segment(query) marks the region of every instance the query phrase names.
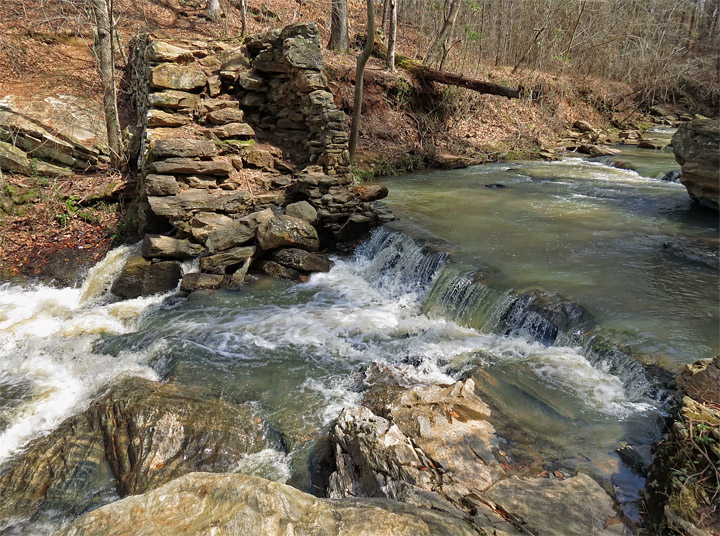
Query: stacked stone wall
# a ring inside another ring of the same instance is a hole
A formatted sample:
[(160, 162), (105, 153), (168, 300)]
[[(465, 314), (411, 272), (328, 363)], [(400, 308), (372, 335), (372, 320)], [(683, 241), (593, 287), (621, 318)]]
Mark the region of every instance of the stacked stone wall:
[(322, 52), (315, 23), (301, 23), (247, 38), (244, 43), (230, 41), (166, 40), (144, 35), (135, 42), (129, 80), (142, 134), (138, 150), (140, 214), (144, 261), (135, 263), (134, 281), (146, 280), (145, 272), (160, 263), (176, 263), (190, 257), (201, 257), (201, 275), (191, 275), (182, 285), (188, 290), (240, 284), (248, 270), (258, 270), (273, 276), (301, 280), (310, 272), (330, 268), (320, 253), (344, 249), (374, 227), (393, 217), (378, 200), (387, 194), (385, 187), (355, 186), (350, 175), (345, 113), (337, 108), (322, 69)]

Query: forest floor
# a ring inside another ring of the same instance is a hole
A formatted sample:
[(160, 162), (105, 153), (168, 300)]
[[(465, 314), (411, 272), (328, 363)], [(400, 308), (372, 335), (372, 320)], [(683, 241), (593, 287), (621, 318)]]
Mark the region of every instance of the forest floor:
[[(388, 73), (382, 61), (371, 58), (366, 71), (363, 115), (355, 171), (360, 179), (429, 167), (454, 167), (501, 159), (535, 158), (551, 147), (578, 118), (602, 127), (624, 120), (631, 123), (636, 114), (627, 85), (592, 79), (575, 79), (540, 72), (490, 66), (473, 66), (471, 74), (502, 85), (524, 88), (524, 98), (510, 99), (452, 87), (426, 87), (404, 72)], [(102, 257), (117, 238), (126, 205), (122, 196), (106, 197), (100, 192), (122, 191), (122, 183), (134, 181), (132, 174), (109, 171), (62, 180), (14, 175), (0, 176), (6, 214), (0, 209), (0, 278), (53, 278), (62, 285), (81, 275), (66, 267), (88, 266)], [(40, 3), (23, 0), (4, 0), (0, 26), (0, 96), (11, 95), (42, 97), (59, 94), (79, 95), (101, 101), (101, 88), (92, 51), (92, 30), (84, 1)], [(123, 51), (134, 36), (146, 32), (182, 38), (230, 38), (240, 34), (240, 12), (226, 3), (224, 20), (216, 24), (203, 17), (203, 0), (115, 0), (115, 11)], [(329, 35), (330, 0), (299, 2), (295, 0), (265, 0), (259, 9), (250, 1), (249, 33), (257, 33), (303, 20), (316, 20), (324, 43)], [(353, 105), (355, 59), (360, 50), (354, 49), (347, 55), (325, 50), (325, 69), (339, 107), (350, 113)], [(421, 56), (419, 36), (413, 27), (402, 26), (398, 52), (411, 57)], [(350, 36), (364, 32), (362, 2), (350, 2)], [(132, 124), (133, 112), (127, 95), (120, 91), (120, 102), (123, 127)], [(450, 63), (444, 68), (456, 72), (471, 71), (470, 67)], [(118, 68), (124, 65), (127, 53), (118, 54)]]

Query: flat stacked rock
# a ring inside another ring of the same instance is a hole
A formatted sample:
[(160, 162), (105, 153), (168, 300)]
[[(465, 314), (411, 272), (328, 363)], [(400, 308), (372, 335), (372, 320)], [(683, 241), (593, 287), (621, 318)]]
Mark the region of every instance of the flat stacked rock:
[[(122, 275), (112, 292), (123, 297), (173, 290), (181, 277), (164, 277), (170, 271), (177, 275), (181, 261), (200, 256), (200, 275), (186, 274), (181, 285), (183, 291), (240, 286), (249, 270), (296, 281), (305, 281), (311, 272), (330, 270), (327, 254), (363, 238), (374, 227), (392, 219), (391, 213), (378, 201), (388, 194), (384, 187), (355, 187), (349, 169), (345, 113), (338, 109), (322, 71), (322, 57), (317, 25), (302, 23), (248, 38), (243, 46), (213, 41), (164, 41), (147, 35), (137, 40), (134, 49), (134, 99), (138, 106), (140, 128), (144, 131), (139, 184), (143, 263), (136, 259), (128, 263), (134, 272)], [(130, 287), (139, 281), (145, 282), (134, 293)], [(132, 284), (122, 283), (130, 276)]]

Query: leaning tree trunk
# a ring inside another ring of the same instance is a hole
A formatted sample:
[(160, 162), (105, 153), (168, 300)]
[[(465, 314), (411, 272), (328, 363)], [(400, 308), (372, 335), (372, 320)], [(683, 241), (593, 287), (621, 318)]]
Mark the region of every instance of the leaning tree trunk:
[(448, 38), (455, 23), (460, 5), (460, 0), (453, 0), (447, 17), (441, 30), (436, 39), (431, 46), (425, 58), (424, 64), (429, 66), (436, 60), (441, 51), (444, 44)]
[(221, 18), (222, 13), (219, 0), (206, 0), (206, 4), (205, 15), (208, 19), (214, 22), (219, 22)]
[[(367, 39), (363, 52), (357, 59), (357, 63), (355, 81), (355, 90), (353, 108), (353, 116), (351, 130), (349, 140), (349, 149), (350, 161), (353, 161), (358, 138), (361, 118), (365, 66), (373, 52), (373, 40)], [(367, 0), (368, 36), (375, 36), (375, 21), (374, 0)]]
[(347, 0), (332, 0), (331, 11), (331, 30), (328, 48), (333, 49), (339, 52), (348, 52), (349, 48), (348, 23), (348, 17)]
[(92, 0), (92, 10), (95, 18), (94, 39), (94, 47), (97, 55), (99, 72), (103, 89), (103, 96), (106, 127), (110, 152), (111, 166), (118, 168), (124, 163), (124, 149), (120, 129), (117, 102), (114, 56), (114, 41), (113, 37), (114, 29), (111, 23), (112, 0)]
[[(409, 72), (418, 78), (427, 81), (462, 87), (481, 93), (498, 95), (510, 98), (519, 98), (520, 94), (519, 90), (476, 79), (467, 78), (462, 75), (439, 70), (428, 67), (419, 62), (405, 56), (400, 55), (396, 55), (394, 64), (398, 67)], [(380, 39), (376, 36), (373, 49), (373, 55), (383, 60), (387, 59), (387, 49)]]
[(397, 0), (389, 0), (389, 6), (390, 10), (389, 17), (389, 31), (387, 35), (388, 43), (388, 50), (386, 62), (386, 66), (389, 71), (394, 72), (395, 70), (395, 53), (397, 30)]

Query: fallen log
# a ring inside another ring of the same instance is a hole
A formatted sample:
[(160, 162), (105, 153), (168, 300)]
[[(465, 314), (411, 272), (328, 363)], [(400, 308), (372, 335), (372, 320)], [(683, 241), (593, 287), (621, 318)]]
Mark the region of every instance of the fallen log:
[[(466, 78), (465, 76), (435, 69), (424, 65), (418, 61), (412, 59), (401, 55), (395, 55), (395, 65), (421, 79), (466, 88), (477, 92), (502, 96), (509, 98), (519, 98), (520, 94), (519, 90), (496, 84), (476, 79)], [(373, 55), (378, 58), (383, 60), (387, 60), (387, 48), (382, 42), (379, 36), (376, 33), (373, 50)]]

